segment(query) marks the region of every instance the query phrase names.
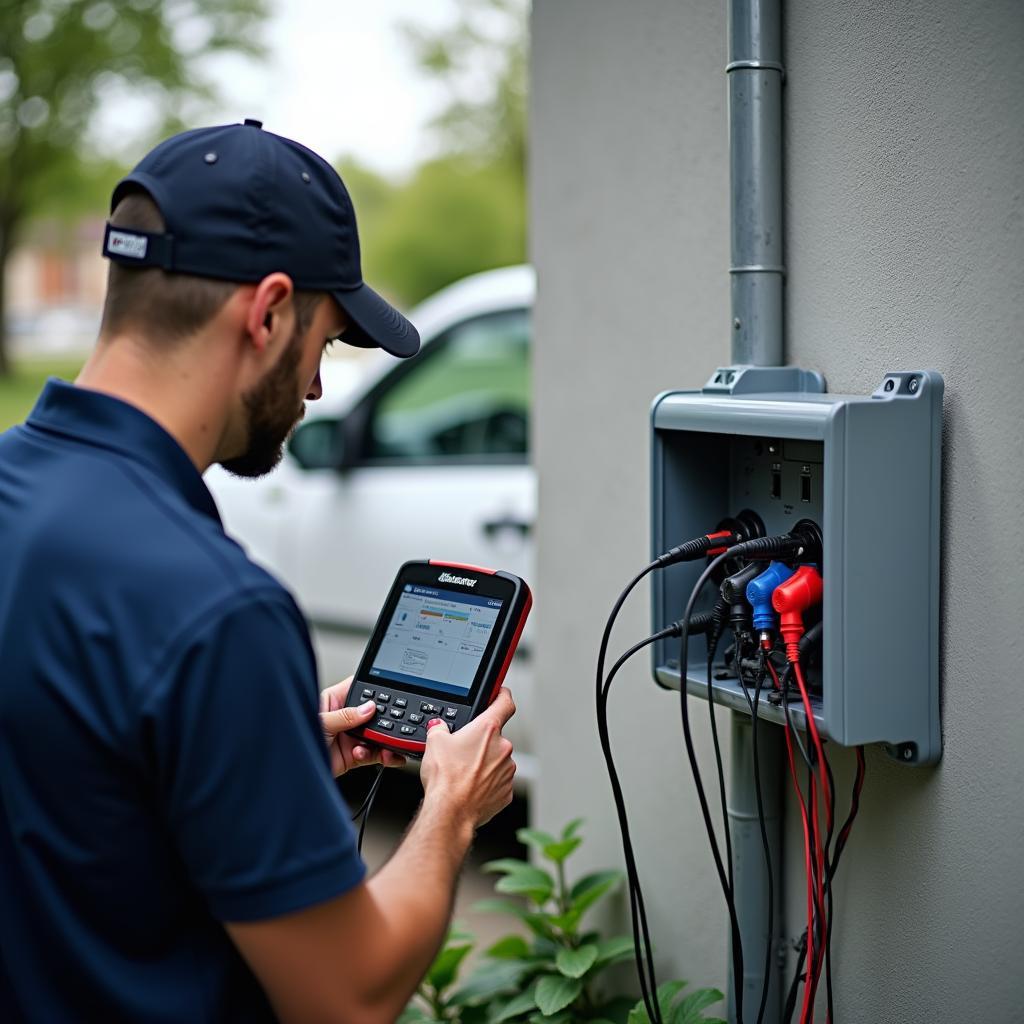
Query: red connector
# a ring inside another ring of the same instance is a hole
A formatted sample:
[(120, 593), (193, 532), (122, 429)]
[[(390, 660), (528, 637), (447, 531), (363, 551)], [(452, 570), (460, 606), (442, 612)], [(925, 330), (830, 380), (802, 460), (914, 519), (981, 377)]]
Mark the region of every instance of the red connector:
[(793, 575), (774, 590), (772, 597), (772, 605), (780, 615), (780, 631), (786, 646), (787, 659), (792, 663), (799, 663), (799, 642), (804, 633), (803, 614), (807, 609), (821, 602), (823, 593), (823, 583), (821, 575), (815, 567), (806, 565), (800, 567)]

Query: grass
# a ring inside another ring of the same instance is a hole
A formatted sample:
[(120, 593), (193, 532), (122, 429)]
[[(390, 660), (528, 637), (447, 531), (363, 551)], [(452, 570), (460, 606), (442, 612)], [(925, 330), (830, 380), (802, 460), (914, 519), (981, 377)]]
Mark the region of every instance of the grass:
[(12, 371), (9, 375), (0, 377), (0, 432), (24, 420), (31, 410), (48, 377), (54, 376), (67, 380), (73, 380), (84, 361), (84, 357), (74, 358), (21, 359), (12, 361)]

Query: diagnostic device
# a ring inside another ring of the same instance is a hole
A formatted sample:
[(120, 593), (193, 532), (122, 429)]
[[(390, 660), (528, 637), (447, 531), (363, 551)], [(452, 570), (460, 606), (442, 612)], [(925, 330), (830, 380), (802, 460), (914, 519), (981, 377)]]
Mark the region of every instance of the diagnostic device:
[(348, 694), (347, 706), (357, 706), (373, 698), (377, 705), (375, 718), (350, 734), (407, 755), (422, 756), (425, 748), (427, 722), (439, 718), (453, 731), (467, 724), (490, 704), (501, 687), (533, 603), (527, 582), (511, 573), (479, 567), (431, 560), (407, 562), (401, 567), (387, 597)]

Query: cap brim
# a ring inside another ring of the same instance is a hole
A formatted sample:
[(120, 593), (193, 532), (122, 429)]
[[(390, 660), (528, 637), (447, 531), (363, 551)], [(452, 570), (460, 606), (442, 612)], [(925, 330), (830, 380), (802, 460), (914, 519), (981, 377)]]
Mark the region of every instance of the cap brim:
[(360, 347), (379, 347), (395, 356), (406, 358), (416, 354), (420, 346), (419, 334), (413, 324), (367, 285), (363, 284), (352, 290), (334, 290), (332, 295), (349, 318), (350, 324), (343, 333), (341, 341)]

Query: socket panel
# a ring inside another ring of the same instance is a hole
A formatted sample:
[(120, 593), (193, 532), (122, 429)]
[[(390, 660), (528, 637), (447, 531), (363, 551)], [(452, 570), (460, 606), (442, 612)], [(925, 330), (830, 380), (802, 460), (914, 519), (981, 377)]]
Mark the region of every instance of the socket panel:
[[(786, 533), (799, 519), (812, 518), (823, 531), (823, 643), (820, 662), (809, 667), (812, 711), (820, 732), (841, 745), (880, 743), (903, 764), (930, 764), (940, 759), (938, 633), (942, 376), (929, 370), (888, 373), (872, 396), (826, 395), (821, 376), (792, 368), (729, 367), (717, 370), (703, 391), (674, 391), (657, 396), (652, 409), (652, 547), (655, 554), (711, 529), (724, 517), (749, 507), (761, 516), (769, 534)], [(680, 617), (704, 562), (676, 565), (652, 575), (652, 607), (655, 630)], [(652, 649), (654, 679), (662, 686), (679, 691), (679, 641), (659, 641)], [(708, 697), (705, 641), (691, 637), (686, 675), (688, 694)], [(750, 713), (743, 688), (717, 664), (711, 686), (717, 704)], [(781, 723), (784, 713), (762, 694), (758, 717)], [(696, 610), (709, 610), (716, 594), (709, 583)], [(789, 703), (795, 724), (807, 727), (801, 703)]]

